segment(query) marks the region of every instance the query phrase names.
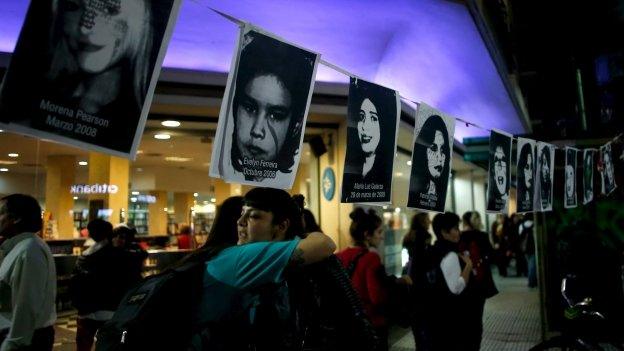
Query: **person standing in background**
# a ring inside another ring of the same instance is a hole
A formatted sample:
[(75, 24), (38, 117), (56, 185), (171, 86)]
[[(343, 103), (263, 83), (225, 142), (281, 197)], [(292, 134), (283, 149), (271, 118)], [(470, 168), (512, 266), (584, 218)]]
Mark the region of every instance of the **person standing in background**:
[(473, 350), (477, 351), (480, 349), (483, 332), (483, 316), (485, 300), (499, 293), (494, 283), (490, 267), (490, 263), (494, 255), (494, 251), (486, 233), (482, 231), (483, 225), (479, 213), (475, 211), (468, 211), (462, 217), (463, 231), (460, 236), (459, 247), (459, 252), (469, 256), (473, 264), (472, 276), (467, 285), (466, 289), (462, 295), (465, 300), (466, 316), (468, 322), (465, 329), (466, 333), (465, 344), (467, 350)]
[(111, 319), (121, 300), (130, 286), (129, 277), (130, 270), (126, 267), (124, 252), (111, 244), (113, 232), (112, 224), (101, 219), (94, 219), (88, 223), (87, 228), (90, 236), (96, 243), (85, 250), (78, 259), (70, 280), (70, 293), (74, 307), (78, 310), (76, 341), (78, 351), (87, 351), (91, 350), (96, 332), (107, 321)]
[(412, 330), (417, 350), (430, 350), (430, 338), (428, 326), (424, 317), (424, 312), (426, 308), (425, 288), (427, 279), (426, 274), (427, 267), (430, 259), (430, 252), (432, 237), (428, 230), (431, 225), (431, 221), (427, 212), (421, 212), (414, 215), (411, 222), (410, 230), (405, 236), (403, 240), (403, 247), (408, 250), (409, 259), (407, 272), (414, 283), (410, 292), (411, 298), (412, 318)]
[(13, 194), (0, 199), (0, 307), (0, 351), (23, 350), (52, 351), (54, 339), (54, 324), (56, 320), (56, 271), (53, 256), (48, 246), (36, 233), (42, 229), (41, 209), (36, 199), (30, 196), (21, 194)]

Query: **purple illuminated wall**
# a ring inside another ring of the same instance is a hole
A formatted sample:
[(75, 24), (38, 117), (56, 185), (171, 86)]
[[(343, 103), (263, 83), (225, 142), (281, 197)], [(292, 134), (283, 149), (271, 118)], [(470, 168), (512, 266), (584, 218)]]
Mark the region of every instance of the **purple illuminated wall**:
[[(451, 115), (463, 118), (484, 126), (501, 129), (511, 133), (521, 133), (525, 131), (484, 44), (466, 7), (455, 2), (440, 0), (389, 0), (385, 1), (341, 0), (236, 0), (185, 0), (164, 63), (166, 67), (222, 72), (228, 72), (237, 34), (237, 26), (211, 11), (208, 6), (251, 22), (292, 42), (322, 54), (322, 58), (359, 76), (396, 89), (403, 95), (417, 101), (423, 101)], [(12, 52), (28, 5), (28, 0), (3, 0), (0, 6), (0, 51)], [(316, 80), (348, 83), (348, 77), (320, 65)], [(468, 136), (489, 135), (484, 131), (458, 124), (455, 136), (459, 141)]]

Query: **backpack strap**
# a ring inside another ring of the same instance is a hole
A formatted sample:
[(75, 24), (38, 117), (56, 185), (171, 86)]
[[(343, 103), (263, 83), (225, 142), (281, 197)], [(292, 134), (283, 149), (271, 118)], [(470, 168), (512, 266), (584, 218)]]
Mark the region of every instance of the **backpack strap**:
[(352, 278), (355, 272), (355, 271), (357, 264), (361, 257), (367, 253), (368, 253), (368, 249), (364, 249), (354, 257), (355, 258), (351, 261), (346, 270), (350, 278)]

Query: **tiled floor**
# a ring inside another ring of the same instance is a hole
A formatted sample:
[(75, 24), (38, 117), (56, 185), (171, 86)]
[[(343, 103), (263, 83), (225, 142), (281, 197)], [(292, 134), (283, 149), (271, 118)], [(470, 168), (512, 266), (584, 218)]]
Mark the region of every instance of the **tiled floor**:
[[(486, 302), (484, 317), (484, 333), (481, 351), (525, 351), (540, 341), (540, 323), (538, 290), (526, 288), (526, 278), (495, 278), (500, 293)], [(75, 351), (75, 335), (76, 327), (75, 314), (71, 313), (60, 314), (56, 326), (55, 351)], [(390, 332), (391, 351), (413, 351), (415, 346), (410, 329), (394, 328)]]
[[(540, 332), (539, 298), (538, 289), (528, 289), (526, 278), (495, 278), (500, 293), (487, 301), (484, 314), (484, 332), (481, 350), (486, 351), (525, 351), (534, 345), (540, 342)], [(396, 328), (391, 331), (391, 351), (406, 351), (415, 349), (413, 338), (411, 330)]]

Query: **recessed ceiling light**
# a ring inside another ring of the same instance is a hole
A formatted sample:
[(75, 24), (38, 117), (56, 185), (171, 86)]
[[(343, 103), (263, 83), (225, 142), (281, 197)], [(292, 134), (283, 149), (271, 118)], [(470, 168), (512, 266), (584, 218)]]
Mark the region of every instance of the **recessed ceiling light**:
[(75, 196), (74, 195), (73, 200), (77, 200), (78, 198), (79, 197)]
[(131, 194), (134, 195), (138, 195), (141, 193), (138, 191), (132, 191)]
[(178, 121), (172, 120), (164, 120), (166, 121), (162, 121), (161, 124), (162, 125), (166, 127), (178, 127), (182, 124)]
[(161, 134), (156, 134), (155, 133), (154, 138), (161, 140), (167, 140), (171, 138), (171, 136), (170, 134), (160, 133)]
[(192, 160), (192, 158), (179, 157), (175, 156), (169, 156), (165, 157), (166, 162), (167, 161), (174, 162), (187, 162)]
[(196, 192), (192, 195), (195, 197), (198, 197), (199, 194)]
[(77, 163), (81, 166), (85, 166), (88, 165), (88, 162), (86, 161), (80, 161)]
[(19, 156), (19, 154), (17, 153), (9, 153), (8, 156), (14, 158), (20, 157)]
[(7, 168), (0, 168), (0, 172), (7, 172), (10, 170)]

